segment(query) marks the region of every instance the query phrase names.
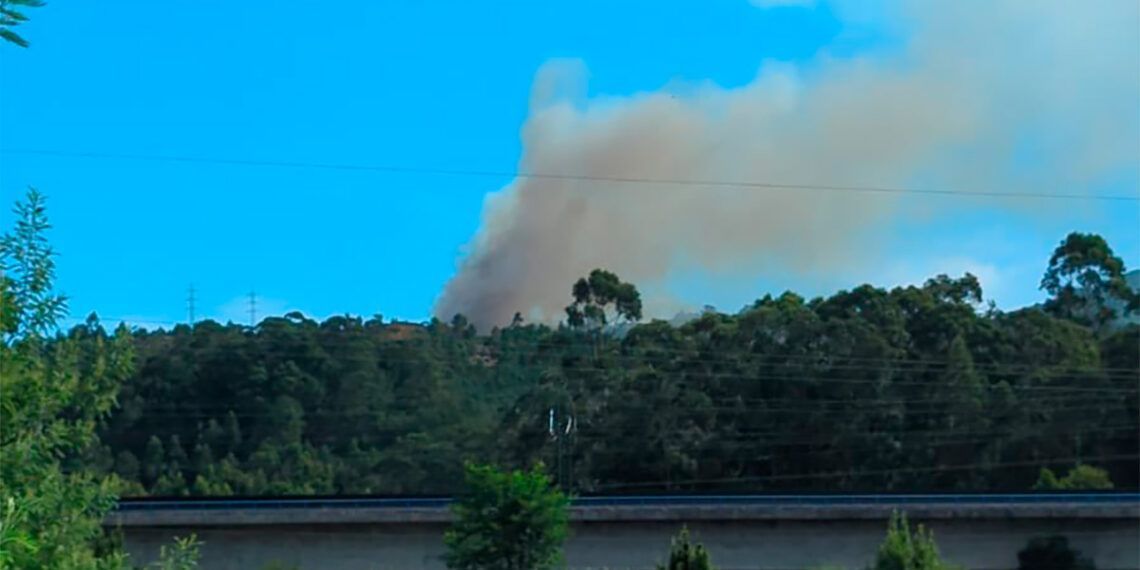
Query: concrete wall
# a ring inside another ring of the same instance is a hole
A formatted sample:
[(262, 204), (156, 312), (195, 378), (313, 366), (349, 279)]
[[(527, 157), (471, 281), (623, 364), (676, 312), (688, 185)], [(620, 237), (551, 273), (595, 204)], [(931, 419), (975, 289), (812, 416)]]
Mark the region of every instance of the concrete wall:
[[(306, 570), (414, 570), (441, 569), (443, 522), (420, 522), (355, 524), (351, 525), (311, 524), (177, 527), (123, 527), (125, 545), (136, 561), (150, 560), (171, 537), (196, 532), (203, 542), (203, 570), (256, 570), (274, 560)], [(709, 549), (717, 566), (723, 570), (764, 569), (802, 569), (826, 565), (860, 569), (870, 561), (885, 532), (886, 520), (865, 518), (845, 520), (765, 520), (693, 521), (688, 526)], [(1016, 554), (1033, 535), (1066, 534), (1074, 546), (1093, 558), (1100, 570), (1140, 569), (1140, 520), (1128, 517), (1083, 519), (1039, 518), (937, 518), (928, 522), (946, 559), (970, 569), (1008, 569), (1017, 567)], [(641, 522), (577, 521), (565, 549), (570, 568), (650, 569), (666, 555), (670, 536), (680, 528), (679, 522), (651, 521)]]

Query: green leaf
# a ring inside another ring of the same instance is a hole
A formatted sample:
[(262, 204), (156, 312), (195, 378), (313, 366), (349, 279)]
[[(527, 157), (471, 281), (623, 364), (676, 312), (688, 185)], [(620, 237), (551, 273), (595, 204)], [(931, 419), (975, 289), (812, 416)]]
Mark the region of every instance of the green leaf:
[(27, 21), (27, 17), (17, 11), (2, 7), (0, 7), (0, 15), (2, 15), (6, 18), (3, 21), (5, 25), (16, 25), (21, 22)]
[(21, 47), (28, 47), (29, 43), (16, 33), (6, 28), (0, 28), (0, 38), (8, 41)]

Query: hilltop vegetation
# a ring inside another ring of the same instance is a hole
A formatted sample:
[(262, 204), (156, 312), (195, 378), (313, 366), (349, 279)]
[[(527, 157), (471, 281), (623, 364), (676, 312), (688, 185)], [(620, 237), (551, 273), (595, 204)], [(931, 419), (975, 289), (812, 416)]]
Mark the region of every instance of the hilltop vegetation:
[[(1137, 404), (1140, 327), (1116, 328), (1118, 305), (1132, 313), (1140, 301), (1133, 290), (1119, 287), (1124, 267), (1097, 236), (1071, 236), (1056, 250), (1042, 285), (1053, 297), (1043, 306), (1007, 313), (984, 308), (977, 279), (936, 277), (923, 286), (883, 290), (867, 286), (809, 302), (791, 293), (763, 298), (734, 316), (710, 312), (680, 327), (661, 321), (637, 325), (642, 303), (635, 287), (600, 269), (574, 284), (567, 312), (571, 326), (549, 327), (515, 322), (481, 337), (462, 317), (421, 326), (345, 317), (316, 322), (297, 314), (266, 320), (253, 328), (205, 322), (168, 331), (106, 330), (94, 319), (61, 335), (52, 332), (68, 301), (53, 291), (54, 261), (42, 197), (34, 190), (16, 207), (17, 225), (0, 240), (0, 568), (126, 568), (133, 564), (99, 525), (117, 494), (459, 493), (460, 523), (447, 534), (451, 567), (471, 567), (510, 551), (516, 568), (557, 562), (565, 523), (566, 494), (552, 488), (541, 464), (553, 465), (556, 483), (572, 492), (820, 490), (1024, 490), (1064, 490), (1137, 486)], [(893, 524), (876, 565), (944, 568), (929, 536)], [(1079, 568), (1092, 566), (1059, 538), (1041, 538), (1019, 554), (1023, 568), (1047, 559)], [(194, 568), (200, 545), (192, 535), (164, 548), (155, 568)], [(670, 555), (670, 567), (712, 567), (707, 554), (682, 539)], [(508, 472), (467, 463), (466, 490), (458, 467), (468, 458), (535, 467)], [(534, 525), (513, 526), (518, 505), (528, 505)], [(528, 543), (483, 531), (508, 528)], [(1051, 468), (1075, 466), (1060, 478)]]
[[(934, 491), (1029, 490), (1045, 466), (1061, 472), (1081, 463), (1104, 468), (1117, 487), (1137, 487), (1139, 327), (1111, 328), (1112, 314), (1086, 311), (1090, 296), (1072, 293), (1093, 288), (1114, 302), (1135, 303), (1118, 284), (1124, 264), (1080, 265), (1090, 244), (1106, 259), (1119, 261), (1099, 237), (1062, 242), (1042, 285), (1054, 295), (1045, 306), (1005, 312), (986, 306), (976, 278), (937, 276), (923, 285), (884, 289), (867, 285), (809, 301), (793, 293), (760, 299), (736, 314), (709, 312), (679, 327), (660, 321), (631, 325), (641, 312), (635, 289), (605, 271), (567, 289), (572, 326), (552, 327), (521, 322), (480, 334), (462, 317), (421, 325), (345, 316), (319, 322), (297, 314), (266, 319), (254, 327), (206, 322), (166, 330), (133, 332), (136, 367), (121, 389), (118, 409), (100, 426), (100, 443), (73, 460), (120, 476), (128, 494), (442, 494), (457, 491), (465, 459), (525, 467), (543, 460), (563, 487), (578, 492), (825, 490)], [(107, 342), (104, 330), (93, 322), (66, 335), (79, 343)], [(623, 325), (621, 336), (606, 333), (615, 322)]]

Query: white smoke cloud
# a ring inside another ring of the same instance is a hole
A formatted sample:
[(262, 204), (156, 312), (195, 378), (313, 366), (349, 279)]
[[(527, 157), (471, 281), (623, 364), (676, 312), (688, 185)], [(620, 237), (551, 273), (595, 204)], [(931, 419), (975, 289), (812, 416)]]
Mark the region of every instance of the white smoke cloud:
[[(605, 267), (642, 286), (658, 284), (670, 273), (689, 268), (740, 275), (779, 271), (807, 276), (866, 262), (888, 250), (886, 227), (901, 217), (949, 215), (956, 207), (1026, 207), (1027, 201), (983, 201), (855, 192), (623, 182), (627, 180), (722, 181), (1000, 191), (1087, 192), (1106, 176), (1138, 166), (1140, 142), (1140, 4), (1129, 0), (1083, 2), (1009, 0), (989, 3), (915, 2), (891, 6), (910, 38), (906, 47), (892, 54), (843, 59), (823, 55), (803, 69), (768, 61), (751, 84), (731, 90), (707, 83), (679, 91), (584, 99), (583, 65), (559, 61), (539, 71), (533, 89), (530, 115), (522, 131), (521, 172), (591, 178), (520, 177), (486, 201), (483, 223), (458, 269), (438, 299), (435, 313), (444, 318), (461, 311), (481, 327), (508, 322), (516, 311), (550, 320), (560, 318), (572, 281), (595, 267)], [(858, 2), (836, 4), (836, 13), (858, 19)]]

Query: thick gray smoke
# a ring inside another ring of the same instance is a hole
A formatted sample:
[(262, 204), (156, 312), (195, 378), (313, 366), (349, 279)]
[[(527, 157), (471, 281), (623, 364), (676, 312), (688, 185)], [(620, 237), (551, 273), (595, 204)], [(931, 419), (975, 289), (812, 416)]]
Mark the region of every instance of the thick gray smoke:
[[(886, 55), (836, 59), (823, 55), (804, 69), (766, 62), (751, 85), (731, 90), (708, 84), (620, 98), (582, 99), (582, 66), (556, 61), (539, 72), (533, 89), (531, 114), (522, 131), (521, 172), (582, 177), (683, 181), (726, 181), (1025, 192), (1088, 192), (1103, 177), (1136, 167), (1140, 151), (1140, 6), (1135, 0), (1007, 2), (921, 2), (892, 5), (895, 25), (907, 34), (906, 47)], [(806, 274), (866, 261), (887, 250), (890, 223), (904, 216), (941, 215), (955, 207), (1042, 207), (1041, 201), (946, 198), (806, 189), (777, 189), (520, 177), (487, 200), (481, 229), (437, 302), (435, 313), (444, 318), (462, 312), (481, 327), (506, 323), (515, 312), (556, 321), (567, 303), (570, 283), (594, 267), (605, 267), (644, 287), (687, 267), (710, 271), (782, 271)], [(835, 8), (853, 22), (861, 17), (854, 2)]]

